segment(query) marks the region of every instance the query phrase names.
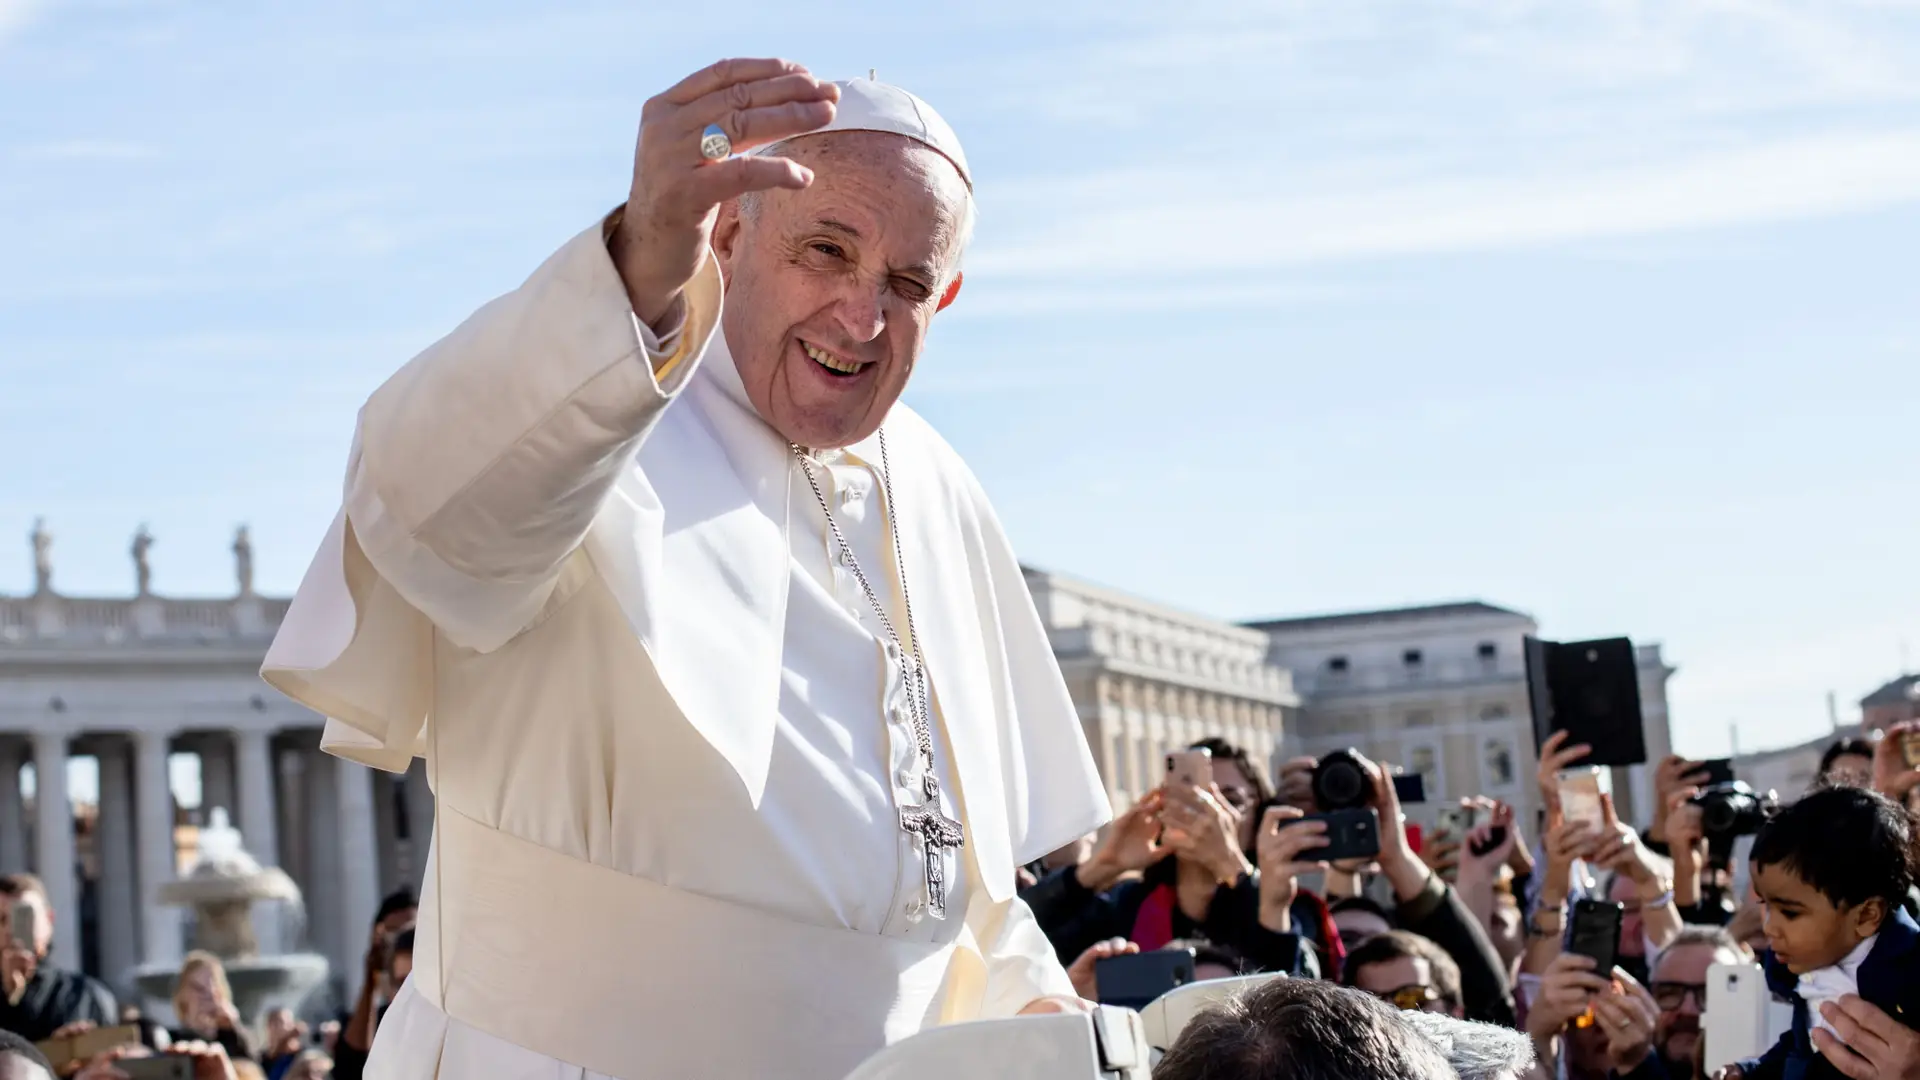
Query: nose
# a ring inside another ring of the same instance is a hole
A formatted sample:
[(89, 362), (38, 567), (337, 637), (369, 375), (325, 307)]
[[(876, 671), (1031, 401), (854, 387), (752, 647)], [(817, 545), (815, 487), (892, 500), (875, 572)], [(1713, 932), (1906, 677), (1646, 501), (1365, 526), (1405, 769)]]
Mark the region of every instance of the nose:
[(854, 342), (863, 343), (876, 339), (886, 327), (886, 317), (884, 307), (884, 284), (876, 286), (866, 281), (856, 278), (849, 282), (834, 309), (834, 318), (842, 331)]

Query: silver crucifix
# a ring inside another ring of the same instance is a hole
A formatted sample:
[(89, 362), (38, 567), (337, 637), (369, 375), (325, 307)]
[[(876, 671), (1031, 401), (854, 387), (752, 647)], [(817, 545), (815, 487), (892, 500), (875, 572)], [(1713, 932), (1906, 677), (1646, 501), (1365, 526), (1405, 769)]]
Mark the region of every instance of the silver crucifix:
[(921, 805), (900, 810), (900, 820), (903, 830), (920, 838), (924, 851), (928, 911), (932, 918), (942, 921), (946, 915), (944, 856), (947, 851), (960, 849), (964, 842), (964, 832), (960, 822), (944, 816), (940, 808), (938, 783), (928, 774), (925, 784), (927, 801)]

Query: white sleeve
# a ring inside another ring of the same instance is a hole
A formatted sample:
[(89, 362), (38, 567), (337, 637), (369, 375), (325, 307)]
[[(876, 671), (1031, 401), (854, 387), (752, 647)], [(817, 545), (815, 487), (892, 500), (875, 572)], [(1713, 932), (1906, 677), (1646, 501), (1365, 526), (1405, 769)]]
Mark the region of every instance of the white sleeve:
[(363, 407), (346, 487), (344, 508), (354, 536), (375, 571), (457, 645), (488, 652), (510, 640), (534, 618), (623, 470), (693, 370), (718, 319), (718, 268), (709, 260), (689, 292), (690, 317), (670, 334), (679, 355), (663, 386), (647, 356), (650, 332), (635, 318), (599, 227), (595, 225), (565, 246), (516, 290), (490, 303), (392, 377)]
[(267, 682), (328, 718), (322, 749), (371, 766), (398, 771), (424, 751), (436, 637), (480, 652), (500, 648), (593, 572), (579, 544), (623, 469), (694, 370), (718, 322), (721, 291), (718, 269), (710, 259), (689, 288), (682, 312), (660, 341), (635, 318), (597, 225), (568, 243), (518, 289), (486, 306), (392, 377), (364, 406), (350, 458), (343, 504), (282, 621), (261, 671)]
[(1039, 997), (1077, 995), (1051, 944), (1022, 899), (992, 902), (983, 893), (970, 906), (967, 922), (987, 967), (987, 980), (981, 1018), (988, 1019), (1011, 1017)]

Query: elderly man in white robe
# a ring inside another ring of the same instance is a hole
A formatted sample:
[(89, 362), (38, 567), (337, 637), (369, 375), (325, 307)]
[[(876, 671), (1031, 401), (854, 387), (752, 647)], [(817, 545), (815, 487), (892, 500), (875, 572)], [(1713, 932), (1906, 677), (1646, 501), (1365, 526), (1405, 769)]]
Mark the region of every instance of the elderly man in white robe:
[(881, 1047), (936, 1023), (1083, 1007), (1015, 889), (1016, 868), (1099, 826), (1110, 813), (1079, 724), (1008, 542), (972, 474), (900, 398), (936, 313), (955, 298), (974, 211), (967, 159), (949, 126), (919, 98), (871, 79), (829, 84), (790, 62), (740, 59), (699, 71), (645, 105), (628, 201), (394, 375), (361, 410), (339, 513), (288, 614), (263, 671), (270, 683), (329, 718), (323, 746), (344, 758), (395, 771), (423, 756), (438, 804), (411, 975), (381, 1023), (366, 1075), (374, 1080), (842, 1076)]

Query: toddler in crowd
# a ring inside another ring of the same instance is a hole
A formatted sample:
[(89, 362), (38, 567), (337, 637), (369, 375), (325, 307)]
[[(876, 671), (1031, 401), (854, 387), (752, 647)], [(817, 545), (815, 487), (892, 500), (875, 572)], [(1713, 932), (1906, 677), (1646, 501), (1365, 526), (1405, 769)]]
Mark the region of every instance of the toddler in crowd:
[(1767, 952), (1763, 959), (1771, 991), (1794, 1002), (1794, 1025), (1764, 1057), (1722, 1070), (1721, 1077), (1739, 1080), (1798, 1080), (1842, 1076), (1838, 1069), (1819, 1055), (1811, 1036), (1816, 1027), (1833, 1031), (1820, 1007), (1853, 993), (1911, 1028), (1920, 1020), (1920, 928), (1905, 910), (1917, 870), (1914, 821), (1904, 808), (1876, 793), (1848, 786), (1818, 791), (1783, 810), (1763, 827), (1755, 840), (1751, 858), (1754, 885), (1764, 905)]

